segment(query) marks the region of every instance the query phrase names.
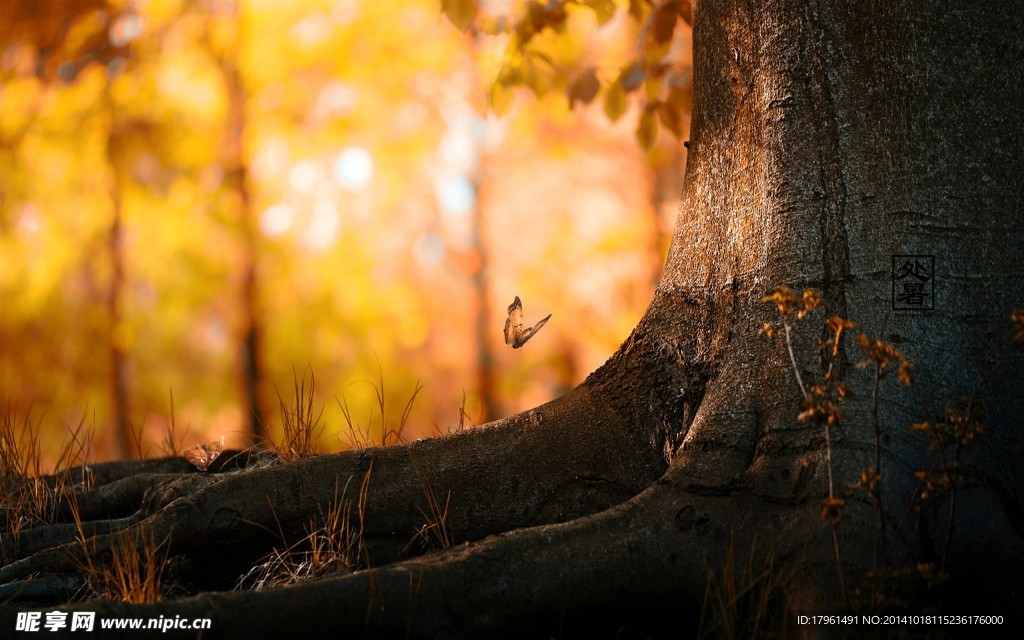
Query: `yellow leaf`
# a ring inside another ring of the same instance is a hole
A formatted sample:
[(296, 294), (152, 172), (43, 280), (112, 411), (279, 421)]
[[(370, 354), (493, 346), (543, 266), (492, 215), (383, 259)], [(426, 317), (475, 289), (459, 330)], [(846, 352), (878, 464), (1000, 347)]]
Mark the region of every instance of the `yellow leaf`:
[(658, 74), (653, 74), (653, 73), (647, 77), (644, 82), (645, 96), (648, 102), (653, 102), (657, 100), (660, 95), (662, 86), (661, 79)]
[(514, 89), (505, 86), (500, 82), (496, 82), (492, 84), (489, 94), (489, 102), (491, 110), (500, 117), (506, 114), (514, 104), (515, 98)]
[(518, 57), (513, 57), (504, 65), (499, 73), (497, 81), (504, 87), (509, 88), (524, 82), (524, 74), (521, 68), (522, 63), (522, 59)]
[(657, 135), (657, 121), (653, 112), (646, 109), (644, 113), (641, 117), (636, 133), (637, 139), (644, 149), (649, 149), (653, 145)]
[(649, 63), (654, 63), (665, 59), (671, 49), (672, 40), (660, 41), (655, 38), (650, 37), (644, 42), (643, 52), (645, 60)]
[(597, 19), (598, 25), (604, 25), (614, 17), (616, 10), (615, 3), (611, 0), (585, 0), (585, 5), (594, 11)]
[(481, 33), (492, 36), (498, 35), (503, 33), (507, 30), (503, 20), (495, 16), (485, 15), (477, 25), (477, 30)]
[(658, 109), (658, 114), (663, 125), (678, 139), (682, 137), (682, 128), (678, 111), (672, 105), (667, 103), (662, 103)]
[(524, 65), (524, 76), (524, 84), (531, 89), (535, 96), (539, 98), (546, 94), (551, 87), (553, 79), (546, 69), (534, 63), (533, 58), (526, 58)]
[(14, 133), (26, 125), (36, 112), (43, 93), (42, 83), (35, 77), (23, 78), (14, 78), (5, 81), (2, 90), (2, 99), (0, 99), (0, 132), (5, 137)]
[(625, 112), (627, 105), (626, 93), (620, 82), (616, 81), (606, 90), (604, 100), (604, 110), (607, 116), (612, 122), (616, 122)]
[(464, 31), (467, 30), (472, 24), (478, 10), (477, 0), (442, 0), (441, 5), (443, 12), (457, 29)]

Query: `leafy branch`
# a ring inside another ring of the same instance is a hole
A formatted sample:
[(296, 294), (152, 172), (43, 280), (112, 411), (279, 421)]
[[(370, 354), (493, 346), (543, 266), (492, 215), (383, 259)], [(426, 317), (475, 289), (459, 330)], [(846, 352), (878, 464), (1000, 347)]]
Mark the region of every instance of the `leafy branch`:
[[(564, 92), (570, 107), (589, 105), (602, 96), (604, 113), (611, 122), (616, 122), (627, 112), (631, 95), (636, 95), (640, 114), (635, 136), (643, 148), (651, 148), (661, 125), (680, 140), (684, 131), (683, 122), (691, 107), (691, 70), (672, 57), (678, 23), (692, 22), (690, 0), (630, 0), (626, 11), (611, 0), (531, 0), (521, 4), (511, 15), (489, 15), (476, 0), (441, 0), (441, 10), (456, 28), (476, 35), (491, 36), (505, 35), (508, 39), (501, 67), (488, 92), (489, 106), (496, 115), (503, 116), (513, 107), (517, 88), (527, 87), (539, 98), (556, 88)], [(620, 68), (609, 70), (578, 62), (566, 65), (558, 63), (545, 47), (548, 42), (541, 35), (553, 33), (555, 38), (569, 38), (569, 22), (582, 14), (591, 14), (598, 28), (604, 28), (619, 15), (639, 26), (634, 58)]]

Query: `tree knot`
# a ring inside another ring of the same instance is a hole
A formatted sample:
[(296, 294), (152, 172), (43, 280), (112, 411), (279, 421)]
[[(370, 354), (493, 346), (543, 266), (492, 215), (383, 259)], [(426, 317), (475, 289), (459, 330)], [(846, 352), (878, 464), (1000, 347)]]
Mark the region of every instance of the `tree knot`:
[(696, 527), (700, 534), (710, 522), (710, 515), (706, 513), (699, 513), (695, 507), (691, 505), (687, 505), (678, 510), (675, 516), (675, 522), (680, 531), (686, 532)]

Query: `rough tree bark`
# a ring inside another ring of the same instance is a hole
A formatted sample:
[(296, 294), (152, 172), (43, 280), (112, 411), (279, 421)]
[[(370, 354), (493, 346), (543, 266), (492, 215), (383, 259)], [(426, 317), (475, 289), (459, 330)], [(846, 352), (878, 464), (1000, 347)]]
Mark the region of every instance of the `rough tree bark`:
[[(169, 543), (180, 577), (196, 591), (226, 589), (273, 540), (265, 530), (297, 530), (343, 486), (352, 491), (370, 474), (362, 525), (371, 568), (267, 592), (217, 591), (146, 605), (94, 601), (76, 606), (105, 615), (211, 617), (215, 626), (203, 638), (346, 630), (357, 634), (471, 638), (486, 634), (553, 635), (628, 628), (677, 634), (696, 628), (709, 575), (728, 553), (770, 548), (785, 614), (846, 611), (831, 527), (818, 519), (828, 477), (823, 431), (797, 419), (800, 395), (784, 345), (759, 333), (778, 313), (760, 300), (776, 284), (822, 291), (826, 312), (796, 324), (792, 338), (797, 367), (805, 381), (821, 378), (822, 316), (838, 314), (898, 347), (915, 366), (910, 389), (883, 380), (876, 405), (882, 431), (882, 493), (892, 515), (883, 547), (874, 502), (863, 492), (850, 496), (836, 530), (847, 588), (873, 566), (939, 559), (972, 600), (955, 601), (959, 613), (1009, 613), (1019, 602), (1024, 556), (1021, 534), (1021, 474), (1024, 350), (1010, 342), (1009, 313), (1024, 302), (1024, 274), (1021, 267), (1024, 130), (1024, 12), (1019, 2), (914, 1), (901, 3), (704, 0), (694, 10), (694, 110), (683, 200), (666, 269), (647, 314), (617, 353), (578, 388), (545, 406), (454, 436), (274, 465), (227, 457), (208, 474), (188, 473), (183, 461), (98, 465), (91, 470), (96, 486), (79, 497), (102, 559), (111, 542), (103, 530), (145, 527)], [(946, 500), (917, 500), (913, 471), (936, 467), (926, 441), (908, 431), (912, 421), (933, 420), (967, 393), (983, 404), (987, 432), (966, 462), (972, 471), (959, 489), (952, 518)], [(62, 548), (52, 526), (3, 545), (10, 562), (0, 570), (1, 594), (43, 603), (76, 576), (69, 533)], [(836, 484), (851, 485), (874, 455), (872, 374), (854, 366), (860, 355), (847, 347), (838, 372), (856, 394), (843, 405), (843, 429), (832, 431)], [(892, 255), (935, 255), (935, 310), (927, 313), (890, 313)], [(451, 492), (449, 521), (457, 546), (425, 554), (407, 545), (423, 522), (425, 481), (439, 497)], [(12, 629), (14, 611), (7, 608), (0, 623)]]

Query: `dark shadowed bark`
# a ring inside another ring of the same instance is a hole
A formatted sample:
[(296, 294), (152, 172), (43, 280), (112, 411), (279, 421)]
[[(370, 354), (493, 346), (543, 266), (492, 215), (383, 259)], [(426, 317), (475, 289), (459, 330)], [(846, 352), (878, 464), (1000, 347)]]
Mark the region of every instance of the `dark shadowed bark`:
[[(1010, 342), (1009, 312), (1024, 303), (1024, 274), (1021, 267), (1024, 130), (1024, 13), (1019, 2), (918, 1), (902, 3), (708, 2), (694, 9), (694, 111), (683, 200), (663, 279), (644, 318), (615, 355), (576, 389), (547, 405), (464, 433), (400, 446), (311, 458), (285, 465), (236, 459), (236, 469), (149, 478), (150, 488), (112, 486), (133, 476), (113, 473), (81, 498), (90, 502), (100, 558), (110, 545), (103, 521), (168, 537), (181, 578), (199, 589), (226, 589), (269, 543), (267, 530), (297, 530), (342, 487), (350, 494), (369, 476), (362, 518), (366, 550), (361, 569), (274, 591), (205, 593), (144, 606), (92, 601), (75, 606), (105, 615), (212, 617), (214, 626), (203, 638), (343, 631), (386, 636), (454, 637), (567, 635), (628, 629), (677, 637), (697, 628), (709, 576), (729, 554), (771, 549), (772, 581), (787, 615), (848, 611), (849, 589), (872, 567), (943, 561), (971, 613), (1011, 613), (1019, 604), (1024, 555), (1020, 534), (1024, 349)], [(899, 348), (914, 365), (912, 388), (884, 379), (874, 403), (872, 370), (853, 367), (861, 358), (851, 343), (839, 353), (837, 373), (855, 392), (826, 450), (822, 427), (798, 420), (800, 394), (784, 343), (760, 333), (778, 314), (761, 297), (777, 284), (822, 291), (826, 308), (793, 326), (795, 366), (806, 383), (822, 378), (823, 316), (839, 315)], [(965, 394), (984, 409), (985, 437), (964, 456), (954, 512), (948, 499), (921, 500), (914, 472), (936, 468), (927, 440), (909, 431), (911, 423), (939, 418)], [(75, 571), (65, 547), (27, 531), (0, 576), (4, 597), (48, 579), (52, 599)], [(927, 312), (891, 312), (893, 255), (934, 255), (935, 310)], [(880, 464), (889, 525), (880, 539), (877, 504), (865, 491), (849, 494), (836, 528), (820, 521), (820, 501), (828, 495), (828, 457), (836, 486), (854, 485), (865, 467)], [(431, 553), (409, 543), (423, 525), (427, 484), (439, 497), (451, 492), (449, 519), (456, 546)], [(876, 458), (874, 411), (882, 436)], [(103, 507), (102, 492), (124, 497)]]

